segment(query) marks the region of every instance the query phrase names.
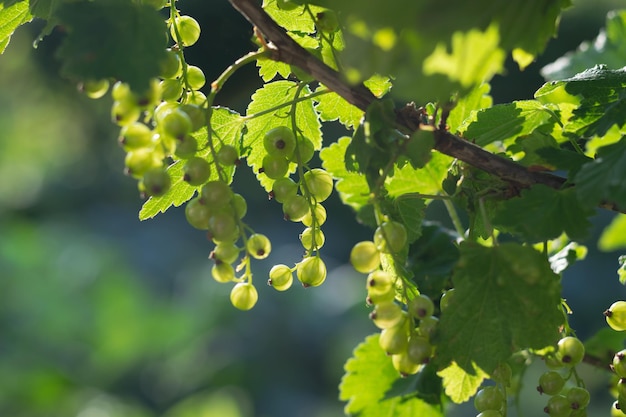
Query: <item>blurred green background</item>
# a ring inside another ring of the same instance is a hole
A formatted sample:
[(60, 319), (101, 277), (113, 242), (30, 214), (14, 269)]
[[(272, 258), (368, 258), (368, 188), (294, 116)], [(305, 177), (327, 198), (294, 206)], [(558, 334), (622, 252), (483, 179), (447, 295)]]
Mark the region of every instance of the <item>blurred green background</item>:
[[(372, 236), (334, 196), (328, 203), (327, 242), (324, 252), (330, 273), (323, 287), (306, 290), (298, 286), (283, 294), (259, 284), (260, 301), (251, 312), (237, 312), (228, 301), (230, 286), (218, 284), (211, 279), (209, 253), (212, 246), (201, 233), (187, 225), (182, 208), (175, 209), (142, 224), (136, 217), (141, 205), (134, 180), (122, 174), (124, 152), (116, 144), (118, 129), (109, 122), (110, 99), (92, 101), (79, 94), (73, 84), (58, 77), (58, 64), (54, 55), (61, 35), (55, 32), (35, 49), (30, 46), (43, 24), (35, 22), (17, 31), (0, 63), (0, 416), (27, 417), (253, 417), (326, 417), (342, 415), (343, 404), (336, 398), (343, 364), (355, 345), (375, 329), (367, 318), (362, 277), (345, 264), (352, 244)], [(204, 31), (199, 43), (187, 51), (187, 61), (204, 69), (208, 79), (214, 79), (228, 64), (251, 49), (249, 25), (223, 0), (182, 0), (178, 7), (199, 20)], [(512, 63), (506, 75), (493, 81), (495, 102), (529, 98), (542, 83), (539, 68), (596, 35), (608, 10), (623, 6), (623, 1), (580, 1), (562, 20), (559, 39), (552, 42), (538, 62), (521, 74)], [(625, 291), (616, 281), (616, 254), (599, 254), (592, 245), (588, 259), (565, 274), (565, 295), (575, 312), (572, 321), (583, 339), (605, 325), (600, 312)], [(246, 167), (239, 168), (236, 189), (246, 197), (250, 208), (247, 222), (273, 240), (273, 253), (266, 261), (254, 263), (257, 281), (261, 283), (274, 262), (295, 263), (301, 255), (297, 225), (284, 222), (279, 204), (269, 201)], [(249, 96), (259, 84), (253, 65), (239, 72), (218, 97), (219, 103), (243, 112)], [(607, 375), (589, 370), (597, 389), (605, 389)], [(611, 218), (607, 213), (598, 213), (595, 236)], [(610, 399), (606, 394), (595, 402), (605, 416)], [(437, 205), (430, 212), (437, 218)]]

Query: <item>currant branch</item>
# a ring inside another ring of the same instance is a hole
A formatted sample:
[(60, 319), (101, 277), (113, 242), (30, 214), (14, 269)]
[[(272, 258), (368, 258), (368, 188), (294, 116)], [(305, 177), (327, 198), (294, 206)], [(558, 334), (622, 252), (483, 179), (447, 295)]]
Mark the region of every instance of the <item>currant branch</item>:
[[(364, 111), (377, 99), (364, 85), (350, 86), (343, 78), (340, 73), (329, 67), (299, 45), (253, 0), (229, 0), (232, 6), (240, 13), (261, 33), (266, 37), (269, 58), (278, 61), (297, 66), (308, 73), (330, 90), (336, 93), (353, 105)], [(445, 130), (445, 126), (439, 126), (433, 130), (435, 142), (434, 149), (508, 182), (516, 189), (528, 188), (537, 184), (542, 184), (559, 190), (565, 185), (566, 179), (549, 173), (530, 171), (525, 167), (513, 161), (488, 152), (468, 141)], [(412, 103), (397, 112), (396, 128), (407, 135), (421, 128), (421, 115)], [(614, 203), (602, 202), (599, 207), (615, 211), (622, 211)]]

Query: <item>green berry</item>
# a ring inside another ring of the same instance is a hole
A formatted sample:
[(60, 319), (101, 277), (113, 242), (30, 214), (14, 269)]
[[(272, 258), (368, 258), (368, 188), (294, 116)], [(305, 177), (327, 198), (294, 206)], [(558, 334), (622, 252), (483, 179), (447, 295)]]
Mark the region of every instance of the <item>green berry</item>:
[(380, 264), (380, 254), (374, 242), (370, 241), (363, 241), (357, 243), (352, 249), (350, 255), (350, 262), (356, 271), (363, 273), (369, 273), (377, 269)]
[(249, 283), (244, 283), (242, 282), (235, 285), (231, 291), (230, 298), (232, 305), (238, 309), (245, 311), (249, 310), (254, 307), (258, 299), (258, 294), (256, 289), (253, 285)]
[(269, 273), (268, 285), (272, 286), (274, 288), (279, 291), (284, 291), (290, 288), (293, 282), (293, 270), (286, 265), (280, 264), (272, 267)]

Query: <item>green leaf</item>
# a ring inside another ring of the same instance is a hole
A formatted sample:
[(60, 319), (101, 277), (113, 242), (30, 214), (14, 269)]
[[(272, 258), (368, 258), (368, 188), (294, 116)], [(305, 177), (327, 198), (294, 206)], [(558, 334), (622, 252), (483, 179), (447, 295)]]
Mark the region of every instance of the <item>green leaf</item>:
[[(286, 11), (279, 8), (276, 4), (276, 0), (263, 0), (263, 7), (267, 13), (271, 16), (273, 20), (288, 31), (304, 33), (305, 34), (313, 34), (316, 30), (315, 23), (311, 15), (305, 11), (304, 7), (300, 6), (293, 10)], [(313, 15), (318, 12), (323, 10), (322, 8), (315, 6), (310, 6)]]
[(379, 346), (379, 334), (367, 337), (355, 350), (353, 356), (346, 362), (345, 367), (346, 374), (342, 378), (339, 388), (340, 392), (339, 397), (341, 401), (348, 401), (345, 407), (345, 412), (348, 416), (371, 417), (391, 416), (396, 417), (410, 417), (414, 416), (427, 417), (443, 417), (442, 411), (436, 406), (428, 403), (424, 400), (417, 397), (408, 389), (399, 389), (399, 385), (403, 387), (416, 380), (419, 376), (413, 376), (403, 380), (391, 364), (391, 360)]
[(455, 132), (464, 131), (466, 126), (470, 123), (475, 120), (476, 112), (483, 109), (488, 108), (492, 106), (492, 99), (489, 95), (490, 89), (490, 85), (485, 83), (473, 89), (466, 95), (460, 98), (456, 103), (453, 109), (451, 110), (447, 120), (447, 124), (451, 132)]
[(29, 10), (29, 4), (27, 0), (23, 0), (21, 1), (7, 1), (0, 3), (0, 54), (2, 54), (6, 48), (12, 35), (19, 26), (32, 20), (32, 16)]
[(438, 372), (438, 375), (443, 378), (443, 384), (445, 392), (454, 403), (462, 403), (468, 400), (475, 394), (485, 378), (490, 375), (472, 365), (473, 369), (469, 371), (463, 369), (454, 362), (451, 365)]
[(448, 170), (453, 161), (452, 158), (437, 152), (433, 152), (430, 162), (420, 169), (415, 169), (409, 165), (405, 165), (403, 168), (395, 170), (393, 176), (386, 179), (386, 189), (391, 197), (397, 197), (404, 194), (416, 193), (434, 195), (441, 193), (442, 189), (442, 181), (446, 178)]
[[(183, 180), (183, 174), (184, 160), (179, 160), (167, 168), (172, 182), (170, 189), (162, 196), (149, 198), (142, 207), (139, 214), (139, 219), (144, 220), (155, 217), (158, 213), (163, 213), (172, 206), (178, 207), (192, 198), (195, 193), (200, 187), (192, 186)], [(243, 118), (237, 113), (226, 108), (213, 108), (211, 119), (211, 125), (214, 145), (217, 151), (223, 144), (235, 146), (239, 145), (244, 124)], [(208, 139), (206, 127), (193, 134), (203, 150), (198, 152), (197, 156), (203, 157), (212, 162), (213, 158), (209, 147), (205, 145)], [(222, 167), (222, 173), (230, 184), (234, 171), (234, 167)], [(212, 168), (209, 180), (215, 180), (219, 178), (217, 170)]]
[(574, 178), (576, 192), (580, 201), (591, 208), (603, 201), (615, 203), (622, 210), (626, 209), (626, 176), (626, 138), (622, 138), (618, 143), (613, 144), (599, 148), (597, 158), (583, 166)]
[(598, 241), (598, 248), (603, 251), (608, 252), (620, 249), (626, 248), (626, 214), (617, 214), (612, 221), (603, 231)]
[(563, 87), (567, 95), (559, 94), (558, 97), (562, 97), (569, 102), (573, 101), (567, 96), (575, 96), (580, 105), (573, 112), (573, 116), (565, 122), (564, 130), (580, 136), (604, 136), (614, 124), (622, 128), (626, 123), (626, 69), (609, 70), (603, 65), (598, 65), (594, 67), (565, 80), (547, 83), (536, 92), (536, 97), (549, 95), (556, 92)]
[(421, 228), (421, 235), (410, 248), (408, 259), (408, 263), (414, 275), (414, 280), (421, 293), (425, 293), (433, 299), (437, 299), (441, 294), (449, 285), (453, 269), (457, 262), (460, 256), (456, 243), (457, 236), (453, 234), (447, 229), (439, 225), (428, 222), (424, 222)]
[(505, 52), (499, 48), (499, 33), (496, 25), (492, 25), (486, 31), (472, 30), (465, 33), (456, 31), (452, 36), (452, 50), (449, 54), (446, 47), (443, 43), (438, 44), (433, 53), (427, 57), (423, 64), (423, 71), (425, 75), (443, 74), (453, 81), (458, 82), (463, 88), (470, 88), (490, 79), (494, 75), (502, 72), (504, 68)]
[[(339, 95), (333, 92), (328, 92), (328, 93), (318, 96), (314, 99), (317, 102), (316, 109), (320, 114), (321, 121), (332, 121), (337, 120), (347, 128), (352, 129), (359, 124), (364, 112), (355, 106), (349, 103)], [(321, 89), (325, 87), (320, 87)]]
[[(543, 49), (548, 39), (554, 35), (561, 9), (570, 5), (570, 0), (514, 0), (501, 3), (485, 0), (469, 2), (462, 0), (453, 0), (446, 3), (445, 13), (441, 13), (441, 4), (436, 0), (409, 2), (402, 0), (391, 0), (384, 2), (364, 2), (360, 0), (347, 0), (336, 2), (315, 0), (315, 4), (321, 4), (337, 9), (345, 22), (346, 47), (341, 54), (351, 81), (364, 80), (374, 73), (390, 75), (394, 78), (394, 89), (391, 94), (400, 99), (409, 100), (418, 98), (424, 102), (439, 99), (447, 99), (450, 95), (464, 86), (471, 87), (480, 83), (500, 69), (506, 53), (517, 48), (526, 52), (525, 56), (535, 55)], [(446, 67), (443, 61), (463, 63), (463, 71), (458, 71), (453, 67)], [(427, 58), (436, 51), (430, 62)], [(444, 52), (452, 49), (452, 54)]]
[(432, 132), (420, 130), (418, 129), (412, 133), (408, 142), (405, 146), (403, 154), (400, 156), (398, 165), (402, 167), (405, 160), (410, 163), (412, 168), (416, 169), (423, 168), (430, 160), (432, 156), (432, 150), (435, 143), (434, 136)]
[(149, 88), (149, 80), (159, 74), (159, 65), (166, 57), (166, 25), (160, 13), (150, 6), (139, 5), (125, 0), (102, 0), (93, 2), (74, 2), (62, 5), (57, 11), (57, 16), (60, 22), (67, 30), (67, 35), (57, 53), (62, 61), (62, 71), (66, 76), (79, 79), (94, 79), (113, 78), (128, 82), (133, 90), (141, 92)]
[(572, 77), (576, 74), (594, 66), (599, 63), (605, 64), (610, 69), (618, 69), (624, 67), (624, 56), (626, 56), (626, 45), (623, 43), (626, 38), (626, 10), (620, 11), (612, 11), (608, 13), (605, 26), (593, 41), (587, 41), (582, 43), (575, 52), (568, 53), (554, 62), (542, 68), (541, 73), (546, 80), (560, 80)]
[(393, 202), (394, 206), (407, 231), (408, 244), (413, 242), (420, 237), (422, 232), (421, 228), (425, 213), (424, 213), (426, 206), (424, 199), (414, 195), (407, 194), (397, 197)]
[(544, 255), (529, 247), (508, 242), (494, 247), (484, 247), (474, 243), (465, 243), (460, 246), (461, 256), (453, 276), (453, 282), (456, 293), (450, 304), (442, 313), (435, 341), (439, 363), (443, 365), (455, 362), (468, 373), (475, 373), (476, 367), (490, 374), (500, 362), (506, 361), (514, 351), (527, 348), (540, 349), (555, 345), (559, 338), (559, 328), (563, 322), (563, 314), (561, 310), (561, 288), (559, 276), (552, 271)]
[(508, 104), (498, 105), (482, 110), (477, 113), (476, 120), (469, 125), (463, 134), (464, 137), (474, 142), (480, 146), (484, 146), (496, 141), (505, 141), (529, 134), (538, 128), (552, 122), (552, 116), (545, 106), (534, 100), (527, 100), (525, 101), (518, 101)]
[(350, 206), (358, 211), (362, 207), (367, 204), (370, 198), (370, 192), (364, 175), (354, 171), (347, 171), (345, 164), (345, 155), (347, 147), (351, 142), (351, 138), (347, 137), (342, 137), (329, 146), (321, 150), (320, 155), (323, 168), (329, 172), (337, 181), (335, 187), (338, 192), (343, 203)]
[[(257, 65), (259, 68), (259, 74), (264, 81), (268, 82), (274, 79), (277, 74), (286, 80), (292, 72), (290, 65), (283, 62), (273, 60), (267, 57), (262, 57), (257, 60)], [(314, 49), (318, 47), (318, 41), (314, 38), (297, 33), (290, 33), (291, 37), (304, 48), (310, 48)]]
[[(247, 109), (246, 122), (247, 131), (244, 136), (244, 148), (248, 149), (247, 162), (256, 174), (257, 178), (266, 191), (271, 191), (274, 180), (259, 172), (264, 157), (267, 153), (263, 144), (263, 138), (266, 132), (274, 127), (285, 126), (292, 128), (291, 119), (289, 115), (293, 107), (292, 103), (298, 90), (298, 84), (291, 81), (281, 80), (265, 84), (253, 94)], [(312, 142), (315, 150), (319, 150), (322, 144), (322, 139), (320, 123), (313, 105), (312, 100), (306, 100), (295, 104), (296, 125), (298, 129), (304, 137)], [(300, 96), (312, 93), (307, 86), (300, 91)], [(297, 164), (291, 163), (289, 172), (294, 172)], [(260, 116), (255, 116), (256, 113), (265, 112), (270, 111)]]
[(556, 190), (544, 185), (538, 184), (529, 189), (522, 190), (520, 197), (512, 198), (501, 203), (493, 219), (493, 225), (500, 229), (520, 236), (528, 242), (537, 242), (554, 239), (565, 233), (573, 240), (583, 240), (588, 234), (591, 224), (588, 219), (594, 211), (581, 205), (577, 198), (575, 188)]

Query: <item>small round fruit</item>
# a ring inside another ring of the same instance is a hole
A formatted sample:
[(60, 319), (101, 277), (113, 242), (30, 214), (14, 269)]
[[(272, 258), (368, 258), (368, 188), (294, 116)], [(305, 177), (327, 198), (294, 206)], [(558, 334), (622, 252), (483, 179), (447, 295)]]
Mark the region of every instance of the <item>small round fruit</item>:
[(609, 326), (613, 329), (619, 331), (626, 331), (626, 301), (616, 301), (603, 313)]
[(310, 251), (314, 250), (318, 250), (323, 247), (325, 241), (325, 237), (323, 232), (318, 228), (308, 227), (301, 233), (299, 237), (302, 244), (305, 249)]
[(558, 342), (557, 347), (557, 358), (566, 366), (572, 367), (576, 365), (581, 362), (583, 358), (585, 353), (585, 349), (583, 343), (576, 337), (569, 336), (563, 338)]
[[(420, 320), (419, 326), (420, 334), (422, 335), (430, 340), (434, 334), (438, 326), (439, 320), (436, 316), (429, 316), (431, 317), (426, 317)], [(495, 375), (491, 378), (495, 380)]]
[(384, 329), (396, 326), (405, 320), (406, 316), (399, 305), (392, 301), (378, 303), (374, 310), (370, 313), (369, 317), (379, 329)]
[(304, 184), (309, 192), (317, 202), (323, 202), (329, 197), (333, 189), (333, 180), (331, 175), (325, 170), (318, 168), (314, 168), (304, 174), (303, 179)]
[(320, 31), (327, 33), (331, 33), (336, 32), (339, 28), (339, 22), (336, 13), (331, 10), (326, 10), (316, 14), (316, 20), (315, 24)]
[(128, 151), (144, 147), (151, 145), (154, 132), (150, 128), (144, 124), (139, 122), (135, 122), (122, 127), (118, 141), (126, 151)]
[(298, 279), (304, 287), (315, 287), (320, 285), (325, 281), (327, 274), (326, 266), (322, 259), (318, 256), (310, 256), (312, 257), (307, 257), (297, 264), (296, 273)]
[(252, 234), (248, 239), (246, 245), (246, 249), (249, 254), (253, 257), (257, 259), (265, 259), (270, 254), (271, 250), (271, 242), (265, 235), (256, 233), (258, 234)]
[(190, 184), (190, 185), (197, 186), (204, 184), (208, 179), (210, 175), (210, 165), (204, 158), (198, 157), (193, 157), (188, 159), (183, 168), (183, 180)]
[(626, 378), (626, 349), (620, 351), (615, 354), (612, 363), (612, 368), (619, 378)]
[(166, 49), (166, 57), (160, 64), (160, 77), (164, 79), (173, 79), (179, 77), (182, 73), (182, 62), (179, 54), (175, 51), (171, 49)]
[(198, 66), (188, 65), (186, 73), (186, 80), (189, 87), (193, 90), (198, 90), (204, 86), (206, 82), (206, 78), (204, 73)]
[(215, 247), (212, 253), (211, 258), (215, 259), (216, 263), (224, 263), (231, 264), (237, 260), (240, 254), (240, 250), (234, 242), (219, 242)]
[(412, 335), (408, 342), (407, 354), (413, 362), (420, 364), (424, 364), (429, 362), (434, 350), (432, 346), (427, 338), (422, 336)]
[(215, 241), (220, 242), (227, 242), (236, 240), (239, 234), (239, 229), (232, 212), (228, 211), (218, 211), (212, 214), (209, 219), (209, 229), (211, 238)]
[(233, 196), (233, 192), (227, 183), (218, 179), (205, 183), (201, 190), (201, 198), (206, 205), (213, 208), (219, 208), (224, 207), (229, 204)]
[(258, 293), (256, 289), (253, 285), (249, 283), (244, 283), (242, 282), (235, 285), (231, 291), (230, 298), (232, 305), (238, 309), (245, 311), (249, 310), (254, 307), (258, 299)]
[(454, 296), (455, 290), (456, 289), (452, 288), (447, 290), (442, 294), (439, 304), (440, 309), (442, 312), (447, 309), (450, 304), (450, 303)]
[(398, 253), (404, 248), (407, 242), (407, 235), (406, 228), (401, 223), (393, 221), (388, 221), (382, 223), (376, 230), (374, 236), (374, 242), (379, 250), (384, 253)]
[(375, 270), (368, 275), (366, 282), (366, 286), (368, 294), (385, 293), (394, 288), (395, 281), (393, 275), (388, 272), (381, 270)]
[(287, 177), (283, 177), (277, 179), (272, 186), (272, 196), (276, 201), (280, 203), (284, 203), (287, 199), (296, 195), (298, 190), (298, 186), (291, 178)]
[(211, 214), (211, 209), (204, 204), (198, 196), (187, 203), (185, 209), (185, 215), (187, 220), (190, 225), (197, 229), (204, 230), (208, 230), (209, 226), (209, 221)]
[(285, 126), (280, 126), (270, 130), (264, 135), (263, 144), (265, 149), (269, 155), (277, 156), (281, 156), (284, 158), (290, 158), (294, 151), (296, 144), (296, 140), (293, 131), (289, 128)]
[(142, 180), (146, 194), (150, 196), (157, 197), (164, 195), (170, 188), (171, 184), (171, 180), (169, 175), (164, 168), (152, 168), (144, 173)]
[(416, 373), (421, 369), (422, 365), (414, 363), (405, 351), (398, 354), (392, 355), (392, 364), (395, 369), (399, 372), (402, 377), (406, 377), (412, 375)]
[(235, 278), (235, 271), (231, 264), (223, 262), (219, 262), (212, 266), (211, 273), (214, 280), (220, 283), (225, 283), (233, 281)]
[(112, 106), (111, 111), (111, 115), (113, 122), (121, 126), (128, 125), (135, 122), (139, 119), (141, 112), (140, 108), (138, 106), (135, 102), (127, 101), (115, 101)]
[(197, 141), (194, 137), (190, 135), (186, 135), (182, 140), (176, 142), (175, 152), (174, 152), (176, 156), (182, 159), (188, 159), (194, 156), (198, 149)]
[(569, 401), (565, 396), (559, 394), (551, 397), (548, 401), (547, 405), (543, 410), (551, 416), (549, 417), (568, 417), (571, 412), (571, 405)]
[(408, 326), (409, 321), (406, 320), (395, 326), (385, 329), (380, 332), (379, 343), (380, 347), (389, 355), (398, 354), (406, 351), (408, 344), (409, 329)]
[(303, 196), (299, 195), (295, 195), (286, 199), (282, 206), (285, 219), (296, 222), (301, 221), (307, 213), (309, 213), (310, 209), (308, 201)]
[(192, 128), (192, 121), (188, 114), (179, 108), (175, 108), (162, 114), (158, 121), (157, 128), (164, 134), (182, 141), (185, 136), (191, 132)]
[(272, 155), (268, 154), (263, 158), (262, 165), (262, 172), (268, 177), (272, 179), (278, 179), (283, 177), (287, 174), (289, 167), (289, 161), (285, 157), (278, 155)]
[(276, 3), (277, 7), (281, 10), (288, 11), (293, 10), (298, 7), (299, 7), (299, 5), (289, 0), (277, 0)]
[(286, 265), (280, 264), (272, 267), (269, 273), (268, 285), (272, 286), (274, 288), (279, 291), (284, 291), (290, 288), (293, 282), (293, 272), (291, 268)]
[(313, 210), (309, 210), (301, 220), (301, 221), (305, 226), (310, 227), (315, 223), (315, 225), (320, 226), (324, 224), (327, 218), (327, 213), (325, 207), (318, 203), (313, 206)]
[(419, 320), (429, 317), (434, 313), (434, 304), (428, 296), (424, 294), (421, 294), (411, 299), (408, 305), (408, 312), (414, 317)]
[(505, 404), (505, 400), (504, 395), (501, 390), (494, 386), (490, 386), (480, 389), (474, 398), (474, 406), (478, 412), (483, 412), (489, 410), (500, 410)]
[[(491, 375), (491, 379), (497, 383), (501, 384), (506, 387), (509, 387), (512, 377), (512, 369), (510, 365), (506, 362), (501, 362), (494, 370)], [(421, 328), (421, 322), (420, 325)]]
[(542, 374), (539, 379), (539, 385), (537, 386), (537, 390), (540, 394), (555, 395), (562, 391), (566, 381), (561, 375), (561, 374), (555, 371), (549, 371)]
[(196, 43), (199, 39), (201, 30), (198, 22), (192, 16), (179, 16), (174, 22), (170, 29), (170, 32), (173, 39), (184, 46), (190, 46)]
[(95, 99), (100, 98), (106, 94), (109, 88), (110, 84), (109, 79), (103, 79), (99, 80), (88, 80), (80, 85), (80, 90), (86, 95), (90, 98)]
[(161, 159), (152, 149), (146, 148), (141, 148), (129, 152), (126, 154), (125, 161), (126, 172), (136, 178), (141, 178), (148, 170), (161, 167), (163, 164)]
[(237, 193), (233, 193), (232, 198), (232, 203), (235, 215), (240, 219), (241, 219), (246, 216), (247, 210), (247, 203), (244, 197), (241, 195)]
[(176, 102), (183, 94), (183, 85), (180, 79), (164, 79), (160, 84), (161, 92), (161, 96), (164, 101)]
[(350, 255), (350, 262), (355, 270), (361, 273), (369, 273), (377, 269), (380, 265), (380, 254), (374, 242), (370, 241), (360, 241), (352, 249)]
[(577, 410), (588, 406), (590, 402), (590, 394), (588, 390), (584, 388), (580, 387), (571, 387), (565, 395), (570, 402), (570, 406), (573, 410)]
[(315, 151), (313, 143), (307, 138), (300, 136), (297, 139), (297, 145), (292, 156), (289, 158), (290, 162), (301, 164), (305, 164), (309, 162), (313, 158)]
[(218, 150), (216, 158), (217, 162), (221, 165), (226, 166), (232, 166), (236, 164), (239, 160), (239, 155), (237, 150), (234, 146), (230, 145), (224, 145)]

